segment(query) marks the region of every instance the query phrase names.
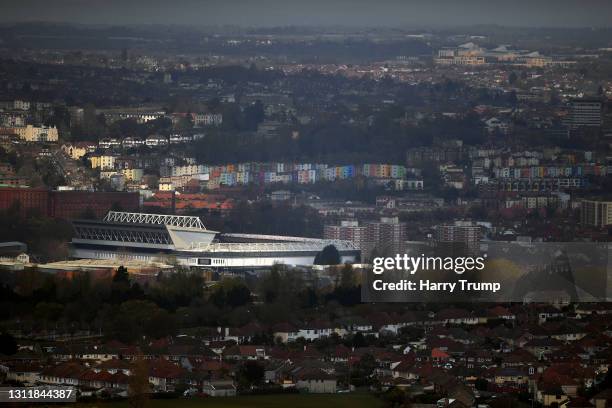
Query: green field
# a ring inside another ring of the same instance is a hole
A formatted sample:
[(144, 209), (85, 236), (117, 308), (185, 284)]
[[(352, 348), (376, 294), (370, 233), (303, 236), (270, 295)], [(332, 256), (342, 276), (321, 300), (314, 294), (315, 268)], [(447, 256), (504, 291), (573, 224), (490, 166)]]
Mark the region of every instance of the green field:
[[(164, 408), (168, 407), (187, 408), (203, 407), (218, 408), (309, 408), (313, 407), (320, 408), (326, 407), (343, 408), (375, 408), (383, 406), (381, 401), (370, 394), (356, 393), (358, 394), (324, 394), (320, 395), (304, 394), (276, 395), (252, 396), (205, 398), (161, 400), (149, 400), (147, 408)], [(79, 404), (78, 407), (121, 408), (130, 408), (128, 402), (114, 403), (99, 403)]]

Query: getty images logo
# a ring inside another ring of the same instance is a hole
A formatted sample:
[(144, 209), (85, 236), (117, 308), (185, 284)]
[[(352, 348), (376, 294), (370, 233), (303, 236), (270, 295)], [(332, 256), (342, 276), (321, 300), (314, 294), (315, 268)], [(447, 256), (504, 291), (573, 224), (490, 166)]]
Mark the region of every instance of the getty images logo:
[(435, 270), (440, 271), (452, 271), (458, 274), (462, 274), (467, 271), (471, 271), (475, 270), (480, 271), (484, 269), (485, 265), (486, 254), (480, 257), (434, 257), (422, 255), (417, 257), (408, 256), (407, 254), (398, 254), (394, 257), (377, 257), (373, 259), (373, 273), (377, 274), (381, 274), (389, 270), (405, 271), (412, 275), (419, 271)]

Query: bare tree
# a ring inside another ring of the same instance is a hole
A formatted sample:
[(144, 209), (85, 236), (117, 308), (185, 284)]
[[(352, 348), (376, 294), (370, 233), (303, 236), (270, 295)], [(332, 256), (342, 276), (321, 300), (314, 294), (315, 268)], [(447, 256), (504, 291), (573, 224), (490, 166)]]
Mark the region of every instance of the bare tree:
[(149, 394), (150, 390), (149, 375), (149, 367), (147, 362), (144, 358), (140, 357), (133, 362), (128, 384), (129, 405), (134, 408), (145, 408), (148, 404)]

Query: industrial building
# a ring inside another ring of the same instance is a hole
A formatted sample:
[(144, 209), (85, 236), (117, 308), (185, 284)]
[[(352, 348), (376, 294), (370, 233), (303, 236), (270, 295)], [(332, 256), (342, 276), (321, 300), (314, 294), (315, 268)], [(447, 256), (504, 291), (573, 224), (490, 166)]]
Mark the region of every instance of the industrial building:
[(111, 209), (118, 209), (131, 210), (138, 209), (140, 205), (140, 198), (138, 192), (58, 191), (54, 191), (43, 188), (11, 187), (0, 186), (0, 210), (6, 210), (17, 204), (22, 217), (33, 211), (44, 216), (68, 219), (77, 218), (88, 212), (98, 217), (102, 217)]
[(225, 268), (240, 269), (250, 269), (267, 268), (277, 263), (294, 266), (302, 266), (313, 265), (315, 257), (325, 246), (334, 245), (340, 253), (341, 261), (350, 263), (359, 262), (361, 253), (358, 247), (349, 241), (280, 236), (247, 234), (226, 234), (206, 229), (199, 217), (121, 212), (110, 211), (103, 220), (73, 220), (75, 235), (72, 241), (72, 258), (91, 259), (116, 259), (120, 258), (154, 262), (174, 262), (183, 266), (221, 269)]

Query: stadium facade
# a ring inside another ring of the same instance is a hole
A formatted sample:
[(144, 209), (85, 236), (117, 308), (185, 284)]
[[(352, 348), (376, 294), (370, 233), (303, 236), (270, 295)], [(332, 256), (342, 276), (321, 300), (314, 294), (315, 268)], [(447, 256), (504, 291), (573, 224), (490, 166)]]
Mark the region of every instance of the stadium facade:
[(206, 229), (199, 217), (189, 216), (150, 214), (109, 211), (104, 220), (73, 220), (75, 235), (71, 242), (72, 258), (89, 259), (131, 259), (145, 261), (162, 261), (173, 257), (179, 265), (216, 269), (231, 268), (255, 269), (269, 267), (277, 263), (295, 266), (313, 265), (316, 256), (326, 245), (334, 245), (339, 251), (342, 262), (354, 263), (360, 260), (360, 250), (350, 241), (317, 239), (298, 237), (248, 234), (226, 234)]

